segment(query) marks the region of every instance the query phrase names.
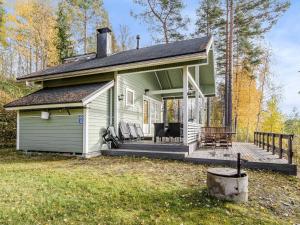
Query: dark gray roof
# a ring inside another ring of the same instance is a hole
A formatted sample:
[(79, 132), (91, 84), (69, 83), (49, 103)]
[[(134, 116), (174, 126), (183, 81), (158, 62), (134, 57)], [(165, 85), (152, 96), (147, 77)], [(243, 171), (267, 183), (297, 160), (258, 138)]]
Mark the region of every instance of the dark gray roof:
[(5, 105), (5, 108), (25, 106), (56, 104), (75, 103), (79, 103), (86, 97), (99, 89), (109, 82), (109, 81), (105, 82), (89, 84), (84, 84), (73, 86), (56, 87), (50, 88), (45, 88), (28, 95), (12, 102)]
[(212, 36), (205, 37), (187, 40), (174, 42), (173, 43), (156, 45), (148, 47), (120, 52), (103, 58), (97, 58), (82, 60), (74, 62), (68, 63), (53, 67), (18, 78), (20, 80), (28, 78), (32, 78), (57, 74), (77, 71), (91, 69), (107, 67), (139, 62), (158, 59), (173, 57), (192, 54), (198, 53), (205, 52), (208, 44)]

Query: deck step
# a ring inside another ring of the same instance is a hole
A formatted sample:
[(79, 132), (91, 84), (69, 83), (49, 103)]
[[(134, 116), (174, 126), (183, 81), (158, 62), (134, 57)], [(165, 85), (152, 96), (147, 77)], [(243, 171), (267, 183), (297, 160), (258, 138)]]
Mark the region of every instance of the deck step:
[(124, 149), (111, 149), (109, 150), (103, 150), (101, 151), (102, 155), (109, 156), (126, 156), (145, 157), (152, 158), (165, 159), (178, 160), (182, 160), (189, 154), (186, 152), (179, 152), (159, 151), (140, 150)]
[(155, 151), (174, 152), (189, 152), (189, 148), (190, 147), (181, 145), (163, 144), (147, 144), (129, 143), (125, 143), (120, 145), (120, 148), (124, 149), (135, 150), (144, 150)]

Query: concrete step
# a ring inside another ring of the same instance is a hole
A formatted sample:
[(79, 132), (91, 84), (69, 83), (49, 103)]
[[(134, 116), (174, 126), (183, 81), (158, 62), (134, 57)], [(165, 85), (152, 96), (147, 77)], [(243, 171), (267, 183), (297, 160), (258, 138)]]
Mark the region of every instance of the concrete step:
[(173, 144), (148, 144), (130, 143), (124, 143), (120, 145), (121, 150), (122, 149), (141, 150), (157, 151), (172, 152), (189, 152), (189, 148), (190, 147), (181, 145)]
[(109, 156), (127, 156), (144, 157), (162, 159), (178, 160), (182, 160), (189, 154), (186, 152), (179, 152), (159, 151), (139, 150), (125, 149), (112, 149), (108, 150), (103, 150), (101, 151), (102, 155)]

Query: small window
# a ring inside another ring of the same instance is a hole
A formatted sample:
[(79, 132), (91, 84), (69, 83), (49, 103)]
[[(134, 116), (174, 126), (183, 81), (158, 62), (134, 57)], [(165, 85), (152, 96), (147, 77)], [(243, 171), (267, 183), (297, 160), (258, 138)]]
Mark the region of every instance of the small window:
[(126, 90), (126, 106), (134, 106), (134, 91), (128, 88)]

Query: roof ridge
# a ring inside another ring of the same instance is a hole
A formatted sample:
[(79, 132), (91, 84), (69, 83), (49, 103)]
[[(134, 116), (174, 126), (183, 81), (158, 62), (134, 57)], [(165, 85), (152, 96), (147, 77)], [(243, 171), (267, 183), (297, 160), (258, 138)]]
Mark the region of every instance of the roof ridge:
[(209, 39), (213, 36), (211, 35), (206, 35), (208, 36), (204, 36), (195, 38), (180, 40), (175, 41), (167, 43), (161, 43), (157, 44), (144, 47), (142, 47), (138, 49), (131, 49), (115, 53), (116, 54), (111, 54), (114, 55), (119, 54), (131, 51), (138, 51), (144, 49), (153, 47), (162, 46), (168, 45), (181, 42), (192, 41), (198, 39), (202, 39), (207, 38)]

